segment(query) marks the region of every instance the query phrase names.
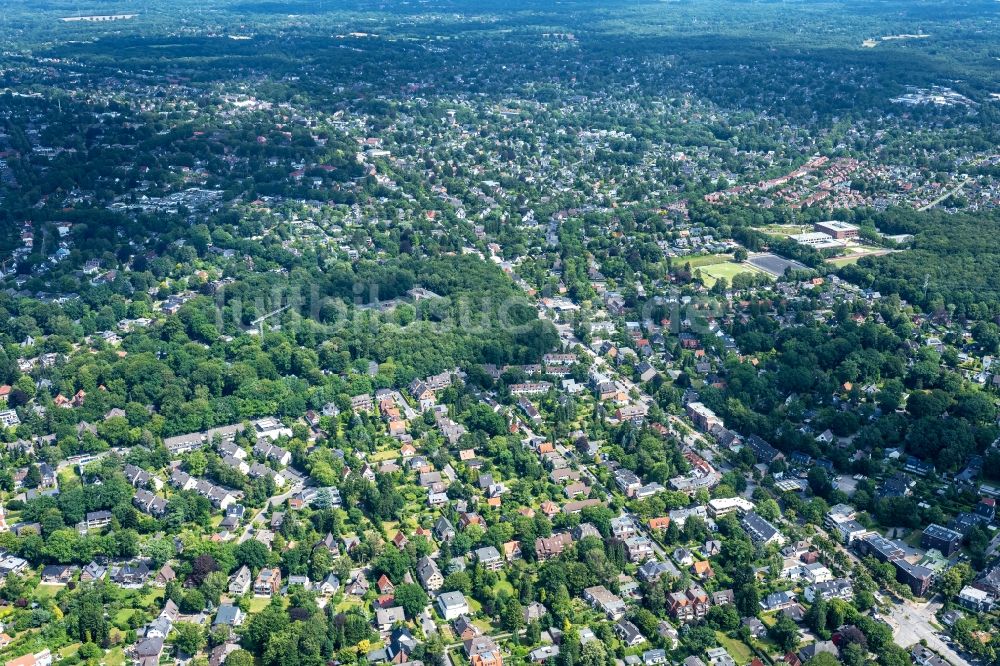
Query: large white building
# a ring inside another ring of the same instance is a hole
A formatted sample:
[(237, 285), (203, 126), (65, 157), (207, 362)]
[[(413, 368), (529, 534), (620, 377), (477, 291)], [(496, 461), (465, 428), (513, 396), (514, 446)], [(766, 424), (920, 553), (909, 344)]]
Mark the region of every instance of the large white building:
[(809, 246), (818, 249), (840, 248), (846, 246), (843, 240), (836, 239), (824, 232), (809, 232), (805, 233), (792, 235), (789, 237), (800, 245)]
[(437, 599), (437, 604), (442, 617), (447, 621), (452, 621), (463, 615), (468, 615), (470, 611), (468, 604), (463, 594), (457, 591), (453, 591), (440, 594)]
[(708, 502), (708, 509), (709, 515), (715, 518), (721, 517), (730, 513), (738, 512), (741, 515), (753, 511), (755, 507), (754, 503), (742, 497), (732, 497), (730, 498), (719, 498), (713, 499)]

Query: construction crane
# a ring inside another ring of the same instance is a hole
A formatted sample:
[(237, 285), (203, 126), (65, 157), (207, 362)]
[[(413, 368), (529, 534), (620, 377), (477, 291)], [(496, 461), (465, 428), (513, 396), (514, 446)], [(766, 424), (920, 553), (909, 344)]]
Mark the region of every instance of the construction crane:
[(263, 329), (264, 321), (289, 309), (293, 304), (288, 304), (278, 309), (268, 313), (252, 321), (251, 326), (257, 325), (260, 335), (262, 338), (264, 333)]

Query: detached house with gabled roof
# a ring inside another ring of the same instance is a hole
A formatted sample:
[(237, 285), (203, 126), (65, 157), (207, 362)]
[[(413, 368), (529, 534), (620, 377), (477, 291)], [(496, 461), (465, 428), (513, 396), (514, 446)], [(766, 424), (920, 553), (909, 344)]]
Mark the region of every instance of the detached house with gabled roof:
[(228, 589), (231, 596), (241, 596), (247, 593), (250, 588), (252, 580), (252, 575), (250, 570), (245, 564), (230, 577)]
[(691, 585), (686, 591), (671, 593), (667, 599), (668, 609), (671, 615), (682, 622), (687, 622), (704, 618), (710, 607), (710, 600), (707, 593), (697, 585)]
[(772, 544), (783, 545), (787, 540), (775, 526), (755, 512), (752, 511), (745, 514), (739, 523), (747, 533), (751, 540), (757, 545), (768, 545)]
[(424, 556), (417, 562), (416, 571), (419, 580), (424, 589), (430, 592), (437, 591), (443, 585), (444, 579), (436, 563), (428, 556)]
[(615, 633), (626, 647), (634, 647), (646, 641), (640, 630), (628, 619), (622, 618), (614, 626)]
[(410, 394), (419, 406), (419, 410), (423, 412), (433, 408), (436, 403), (436, 397), (434, 391), (429, 388), (423, 381), (416, 379), (409, 385), (408, 390)]
[(549, 537), (536, 537), (535, 546), (536, 560), (543, 561), (559, 556), (566, 548), (572, 544), (572, 538), (570, 534), (565, 532), (554, 534)]
[(275, 568), (262, 568), (254, 582), (253, 588), (256, 595), (263, 596), (271, 596), (279, 591), (281, 586), (281, 574), (279, 569)]
[(499, 648), (491, 637), (487, 636), (478, 636), (464, 642), (464, 646), (471, 666), (503, 666), (503, 660)]
[(457, 533), (453, 525), (447, 518), (440, 517), (434, 526), (434, 533), (436, 538), (440, 541), (448, 542), (455, 538)]

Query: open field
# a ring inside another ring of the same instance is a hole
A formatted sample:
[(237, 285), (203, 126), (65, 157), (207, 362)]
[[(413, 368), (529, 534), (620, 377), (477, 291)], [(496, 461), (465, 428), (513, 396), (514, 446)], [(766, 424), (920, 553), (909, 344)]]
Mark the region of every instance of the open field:
[(747, 263), (738, 264), (731, 262), (722, 262), (699, 267), (706, 285), (710, 287), (714, 285), (720, 278), (725, 278), (730, 284), (734, 276), (745, 273), (762, 273), (763, 271)]
[(849, 254), (844, 256), (834, 257), (827, 260), (827, 263), (837, 267), (856, 263), (860, 259), (865, 255), (859, 254)]
[(693, 255), (675, 258), (675, 265), (680, 265), (689, 264), (693, 269), (716, 264), (731, 260), (732, 254), (703, 254), (699, 255)]
[(777, 224), (762, 226), (758, 230), (766, 234), (784, 237), (797, 234), (806, 233), (812, 230), (812, 225)]
[(868, 256), (881, 256), (896, 251), (872, 246), (848, 246), (846, 255), (831, 258), (826, 262), (837, 267), (855, 263), (862, 258)]
[(57, 471), (57, 475), (60, 485), (68, 485), (78, 479), (75, 466), (68, 466), (62, 468)]

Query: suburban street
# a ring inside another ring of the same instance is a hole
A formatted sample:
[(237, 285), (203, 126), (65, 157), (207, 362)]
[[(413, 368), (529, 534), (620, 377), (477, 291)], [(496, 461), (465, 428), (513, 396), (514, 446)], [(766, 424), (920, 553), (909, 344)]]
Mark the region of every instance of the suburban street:
[(253, 536), (256, 530), (256, 527), (265, 524), (266, 517), (275, 507), (279, 507), (283, 504), (290, 498), (302, 491), (304, 485), (300, 483), (294, 485), (285, 493), (281, 495), (271, 497), (262, 509), (257, 512), (241, 533), (238, 539), (237, 543), (242, 543)]
[(931, 622), (935, 622), (935, 614), (941, 608), (941, 603), (936, 598), (927, 603), (916, 603), (907, 600), (900, 604), (894, 604), (891, 613), (882, 617), (892, 626), (894, 640), (901, 646), (907, 647), (924, 640), (928, 647), (940, 654), (955, 666), (970, 666), (970, 662), (959, 655), (947, 644), (941, 640), (939, 632), (932, 627)]

